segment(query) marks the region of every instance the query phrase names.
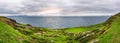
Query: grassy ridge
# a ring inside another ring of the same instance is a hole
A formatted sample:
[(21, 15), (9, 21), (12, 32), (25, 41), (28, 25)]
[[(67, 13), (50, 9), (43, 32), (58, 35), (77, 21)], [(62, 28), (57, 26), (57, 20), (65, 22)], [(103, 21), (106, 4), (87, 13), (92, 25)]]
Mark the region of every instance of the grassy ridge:
[(118, 16), (114, 16), (115, 20), (114, 18), (108, 30), (106, 30), (106, 34), (105, 32), (102, 36), (100, 36), (99, 40), (100, 38), (99, 43), (120, 43), (120, 14), (116, 15)]

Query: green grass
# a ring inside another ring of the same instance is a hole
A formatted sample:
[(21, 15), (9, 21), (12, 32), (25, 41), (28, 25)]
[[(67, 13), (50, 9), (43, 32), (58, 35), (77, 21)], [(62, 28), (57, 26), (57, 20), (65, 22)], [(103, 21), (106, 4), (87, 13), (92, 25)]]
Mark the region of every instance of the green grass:
[(18, 31), (14, 29), (10, 26), (2, 22), (0, 22), (0, 43), (20, 43), (26, 40), (28, 40), (28, 36), (27, 38), (26, 36), (22, 34)]
[(103, 26), (101, 22), (100, 24), (93, 25), (84, 27), (78, 27), (68, 28), (64, 29), (68, 32), (77, 33), (88, 31), (89, 31), (97, 29), (99, 29)]
[(66, 30), (68, 32), (78, 33), (90, 30), (86, 28), (71, 28)]
[(111, 26), (106, 32), (106, 33), (102, 35), (99, 39), (99, 43), (120, 43), (120, 17), (119, 17), (115, 19)]

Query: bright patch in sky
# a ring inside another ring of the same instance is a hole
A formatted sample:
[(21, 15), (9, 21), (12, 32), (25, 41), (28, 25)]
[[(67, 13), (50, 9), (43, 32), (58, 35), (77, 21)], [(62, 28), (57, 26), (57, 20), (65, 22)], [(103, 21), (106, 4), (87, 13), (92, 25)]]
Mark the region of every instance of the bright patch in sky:
[(61, 11), (61, 9), (57, 7), (50, 7), (46, 8), (39, 12), (42, 14), (51, 14), (60, 13)]

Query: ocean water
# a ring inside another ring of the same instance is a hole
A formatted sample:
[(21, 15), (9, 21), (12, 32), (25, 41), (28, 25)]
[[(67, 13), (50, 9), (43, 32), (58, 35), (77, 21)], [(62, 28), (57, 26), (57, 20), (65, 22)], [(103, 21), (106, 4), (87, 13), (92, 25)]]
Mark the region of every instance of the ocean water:
[(61, 17), (57, 16), (58, 17), (51, 16), (53, 17), (47, 16), (46, 17), (40, 16), (9, 16), (8, 18), (14, 19), (15, 20), (20, 23), (26, 24), (30, 24), (34, 26), (40, 27), (51, 28), (62, 28), (73, 27), (86, 26), (92, 25), (104, 22), (110, 17), (108, 16), (68, 16), (70, 17), (64, 16), (59, 16)]

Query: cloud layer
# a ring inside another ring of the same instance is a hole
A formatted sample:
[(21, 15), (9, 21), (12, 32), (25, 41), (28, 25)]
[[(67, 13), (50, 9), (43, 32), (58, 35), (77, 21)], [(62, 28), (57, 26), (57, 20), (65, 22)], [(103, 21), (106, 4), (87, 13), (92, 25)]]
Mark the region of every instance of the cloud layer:
[(32, 15), (47, 16), (62, 16), (60, 15), (65, 16), (70, 15), (72, 16), (77, 15), (75, 16), (86, 15), (96, 15), (94, 14), (99, 15), (111, 15), (108, 13), (115, 13), (120, 11), (120, 0), (23, 0), (9, 1), (4, 1), (0, 0), (0, 14), (7, 14), (5, 13), (13, 15), (14, 14), (28, 15)]

